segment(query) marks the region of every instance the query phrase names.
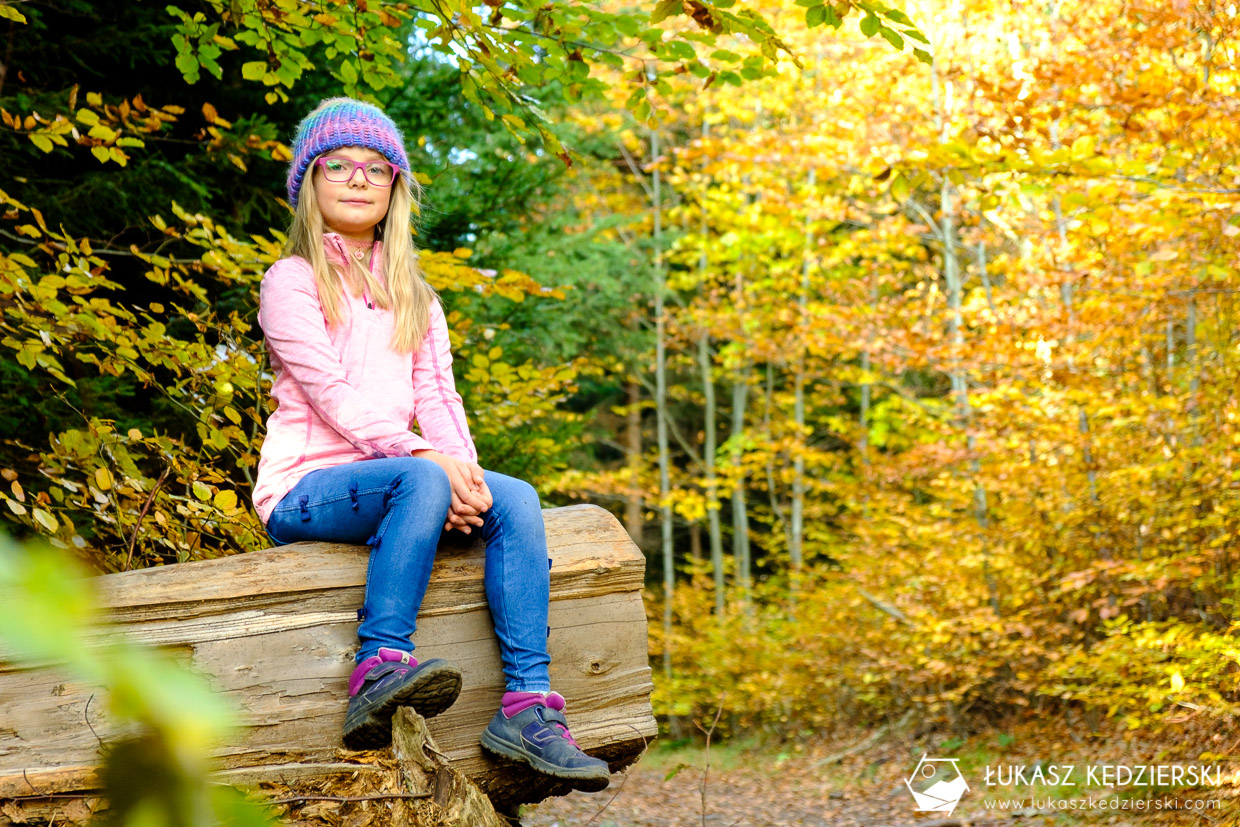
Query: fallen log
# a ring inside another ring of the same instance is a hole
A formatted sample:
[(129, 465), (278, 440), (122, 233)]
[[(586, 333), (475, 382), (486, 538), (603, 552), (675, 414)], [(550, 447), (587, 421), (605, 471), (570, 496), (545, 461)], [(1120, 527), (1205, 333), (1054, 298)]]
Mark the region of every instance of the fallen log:
[[(108, 575), (98, 578), (103, 603), (111, 619), (132, 638), (183, 657), (233, 704), (242, 726), (216, 753), (219, 781), (246, 786), (359, 772), (339, 740), (347, 701), (346, 683), (356, 649), (356, 613), (362, 602), (367, 563), (366, 548), (323, 543), (303, 543), (226, 558)], [(544, 510), (551, 559), (550, 647), (552, 684), (566, 699), (574, 737), (587, 753), (606, 759), (614, 772), (633, 762), (657, 732), (649, 697), (652, 687), (647, 655), (647, 626), (641, 599), (645, 560), (613, 515), (593, 505)], [(497, 707), (503, 688), (499, 653), (482, 585), (483, 549), (480, 540), (441, 548), (420, 614), (416, 639), (418, 657), (447, 657), (463, 670), (463, 689), (455, 705), (427, 725), (452, 768), (482, 788), (501, 812), (568, 791), (566, 787), (483, 753), (477, 739)], [(132, 734), (107, 716), (101, 689), (69, 681), (54, 665), (22, 667), (0, 660), (0, 801), (98, 790), (101, 745)]]

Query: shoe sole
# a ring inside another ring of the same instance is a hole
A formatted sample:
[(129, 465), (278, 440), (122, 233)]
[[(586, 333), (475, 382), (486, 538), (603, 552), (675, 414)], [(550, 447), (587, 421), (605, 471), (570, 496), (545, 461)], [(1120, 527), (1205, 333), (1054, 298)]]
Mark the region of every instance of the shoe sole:
[(524, 750), (520, 745), (509, 742), (494, 735), (488, 730), (484, 730), (480, 740), (483, 747), (493, 753), (515, 761), (525, 763), (537, 771), (557, 779), (570, 782), (573, 788), (585, 792), (596, 792), (608, 788), (610, 781), (610, 770), (605, 768), (605, 775), (598, 771), (585, 769), (576, 771), (556, 766)]
[(408, 706), (424, 718), (434, 717), (449, 708), (459, 696), (462, 680), (460, 670), (446, 662), (423, 669), (415, 681), (399, 687), (364, 714), (353, 720), (346, 719), (343, 739), (346, 747), (356, 750), (384, 748), (391, 743), (391, 719), (399, 707)]

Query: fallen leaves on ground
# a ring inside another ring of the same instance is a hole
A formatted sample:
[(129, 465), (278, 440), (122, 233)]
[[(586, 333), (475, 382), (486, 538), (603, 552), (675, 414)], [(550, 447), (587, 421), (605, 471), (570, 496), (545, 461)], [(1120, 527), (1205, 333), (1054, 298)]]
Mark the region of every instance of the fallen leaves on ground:
[[(816, 740), (801, 747), (726, 745), (712, 749), (703, 786), (707, 755), (703, 748), (656, 748), (628, 772), (616, 775), (607, 791), (591, 795), (576, 793), (525, 809), (523, 827), (905, 827), (1011, 825), (1022, 827), (1101, 825), (1108, 827), (1217, 827), (1240, 824), (1240, 789), (1236, 763), (1223, 764), (1224, 787), (1205, 789), (1127, 791), (1081, 784), (1073, 788), (1006, 789), (986, 782), (986, 767), (1075, 765), (1074, 777), (1083, 781), (1087, 765), (1210, 764), (1201, 754), (1234, 755), (1240, 731), (1227, 735), (1216, 730), (1176, 731), (1152, 739), (1112, 729), (1083, 735), (1081, 722), (1064, 719), (1013, 723), (962, 736), (906, 729), (840, 761), (832, 758), (868, 737), (864, 730)], [(956, 758), (970, 786), (953, 814), (919, 813), (905, 783), (923, 755)], [(1119, 810), (1088, 803), (1130, 798), (1137, 809)], [(1211, 801), (1209, 810), (1185, 809), (1186, 802)], [(1000, 801), (1008, 801), (1007, 810), (996, 811)], [(1177, 801), (1179, 809), (1162, 809)]]

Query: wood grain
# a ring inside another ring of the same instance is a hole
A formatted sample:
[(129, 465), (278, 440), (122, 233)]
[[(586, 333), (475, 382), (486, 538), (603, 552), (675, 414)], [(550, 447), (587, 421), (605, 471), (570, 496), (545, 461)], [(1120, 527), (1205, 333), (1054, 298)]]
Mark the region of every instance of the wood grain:
[[(216, 751), (222, 778), (254, 783), (282, 775), (329, 775), (351, 765), (339, 739), (347, 701), (346, 683), (356, 649), (356, 612), (362, 601), (367, 562), (367, 549), (333, 544), (303, 543), (232, 557), (98, 577), (101, 600), (115, 622), (131, 639), (163, 648), (186, 661), (233, 704), (242, 727)], [(652, 687), (647, 657), (647, 626), (641, 596), (645, 560), (613, 515), (595, 505), (544, 510), (551, 564), (550, 643), (552, 686), (566, 697), (572, 733), (585, 750), (609, 760), (614, 770), (634, 761), (657, 731), (649, 700)], [(528, 774), (483, 755), (477, 738), (497, 708), (503, 689), (499, 652), (482, 585), (483, 547), (476, 543), (441, 547), (415, 634), (418, 656), (447, 658), (462, 669), (465, 684), (456, 705), (429, 722), (431, 732), (456, 769), (490, 792), (501, 806), (540, 799), (554, 789), (529, 782)], [(131, 734), (107, 716), (104, 690), (74, 682), (53, 665), (29, 669), (0, 660), (0, 799), (95, 789), (100, 743)]]

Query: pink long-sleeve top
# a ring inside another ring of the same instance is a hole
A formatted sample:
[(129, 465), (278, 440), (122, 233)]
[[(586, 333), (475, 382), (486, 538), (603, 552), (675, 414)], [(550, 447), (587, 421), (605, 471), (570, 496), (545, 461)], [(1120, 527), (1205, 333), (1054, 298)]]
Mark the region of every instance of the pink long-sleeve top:
[[(261, 451), (253, 497), (256, 510), (264, 525), (280, 500), (309, 472), (351, 461), (410, 455), (413, 451), (431, 449), (465, 460), (476, 461), (477, 455), (451, 369), (452, 360), (446, 319), (439, 301), (432, 302), (429, 327), (423, 342), (414, 353), (396, 353), (390, 346), (394, 328), (394, 314), (345, 291), (346, 318), (333, 329), (327, 326), (311, 267), (307, 261), (295, 255), (275, 262), (261, 280), (259, 317), (275, 377), (271, 393), (279, 408), (267, 419), (267, 432)], [(348, 254), (342, 236), (326, 232), (324, 242), (328, 261), (341, 267)], [(372, 272), (381, 280), (382, 243), (377, 241), (371, 259)], [(415, 418), (423, 436), (410, 431)]]

